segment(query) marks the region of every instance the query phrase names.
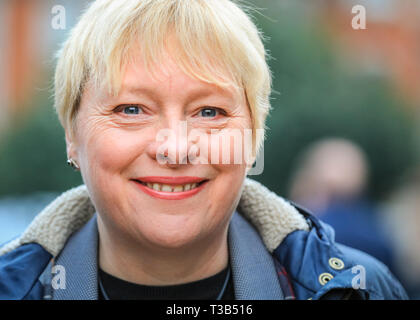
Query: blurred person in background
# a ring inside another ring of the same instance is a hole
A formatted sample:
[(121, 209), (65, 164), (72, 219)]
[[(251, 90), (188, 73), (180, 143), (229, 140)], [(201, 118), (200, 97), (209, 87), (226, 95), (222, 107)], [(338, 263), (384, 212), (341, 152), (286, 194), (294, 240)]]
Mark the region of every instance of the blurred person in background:
[(384, 209), (386, 225), (395, 247), (395, 267), (401, 280), (408, 292), (409, 296), (413, 299), (420, 299), (420, 252), (419, 248), (420, 240), (420, 166), (416, 170), (412, 170), (406, 179), (404, 183), (395, 190), (386, 204)]
[(374, 203), (368, 199), (365, 191), (367, 183), (369, 166), (365, 153), (358, 145), (351, 141), (339, 138), (326, 138), (312, 144), (304, 151), (292, 181), (290, 195), (291, 199), (307, 208), (335, 229), (335, 239), (341, 243), (359, 249), (376, 257), (394, 271), (394, 263), (393, 252), (389, 237), (385, 233), (383, 218)]

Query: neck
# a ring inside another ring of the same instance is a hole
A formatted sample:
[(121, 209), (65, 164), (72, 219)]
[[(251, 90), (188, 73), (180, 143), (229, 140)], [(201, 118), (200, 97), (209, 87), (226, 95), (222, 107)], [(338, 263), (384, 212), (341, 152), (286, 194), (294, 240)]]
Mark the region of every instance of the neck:
[(107, 229), (102, 220), (98, 216), (99, 244), (99, 266), (106, 272), (114, 276), (133, 283), (148, 285), (172, 285), (196, 281), (212, 276), (224, 269), (228, 264), (229, 255), (228, 253), (227, 234), (228, 226), (218, 233), (208, 238), (203, 239), (196, 243), (178, 248), (171, 248), (153, 247), (145, 245), (131, 239), (126, 235), (117, 234), (117, 231)]

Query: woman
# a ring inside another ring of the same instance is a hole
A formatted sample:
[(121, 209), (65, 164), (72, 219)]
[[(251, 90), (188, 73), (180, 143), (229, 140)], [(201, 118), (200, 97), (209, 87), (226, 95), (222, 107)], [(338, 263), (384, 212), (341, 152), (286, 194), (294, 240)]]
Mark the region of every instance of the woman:
[[(46, 208), (19, 238), (5, 245), (0, 252), (0, 298), (11, 299), (324, 299), (405, 298), (404, 290), (381, 263), (366, 255), (334, 243), (332, 230), (304, 211), (272, 193), (256, 182), (246, 179), (246, 175), (262, 144), (264, 124), (269, 108), (270, 74), (259, 32), (251, 20), (239, 6), (228, 0), (145, 0), (129, 1), (104, 0), (94, 2), (83, 15), (60, 52), (55, 77), (55, 106), (66, 135), (68, 163), (81, 172), (85, 185), (65, 193)], [(364, 271), (370, 276), (355, 283), (354, 267)], [(26, 270), (24, 274), (15, 274), (17, 269)]]

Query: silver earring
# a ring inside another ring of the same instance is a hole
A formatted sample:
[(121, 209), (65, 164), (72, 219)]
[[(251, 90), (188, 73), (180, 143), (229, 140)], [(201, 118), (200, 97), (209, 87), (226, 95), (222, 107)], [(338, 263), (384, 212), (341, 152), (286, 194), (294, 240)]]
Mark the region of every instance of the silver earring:
[(80, 168), (76, 161), (71, 158), (70, 157), (67, 161), (67, 165), (68, 165), (74, 169), (76, 171), (80, 169)]

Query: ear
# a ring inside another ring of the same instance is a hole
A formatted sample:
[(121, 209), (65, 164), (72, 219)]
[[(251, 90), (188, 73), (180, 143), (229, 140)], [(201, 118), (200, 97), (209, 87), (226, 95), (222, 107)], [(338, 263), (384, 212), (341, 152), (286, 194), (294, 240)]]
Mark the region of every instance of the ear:
[(254, 162), (251, 163), (246, 165), (246, 172), (245, 170), (246, 176), (247, 176), (249, 172), (252, 168), (254, 164)]
[(252, 169), (257, 159), (257, 154), (253, 147), (251, 150), (252, 154), (247, 157), (245, 161), (246, 165), (246, 175), (248, 175), (249, 171)]
[(77, 151), (76, 144), (74, 138), (74, 134), (66, 130), (65, 134), (66, 144), (67, 158), (70, 159), (70, 158), (76, 160), (77, 162)]

